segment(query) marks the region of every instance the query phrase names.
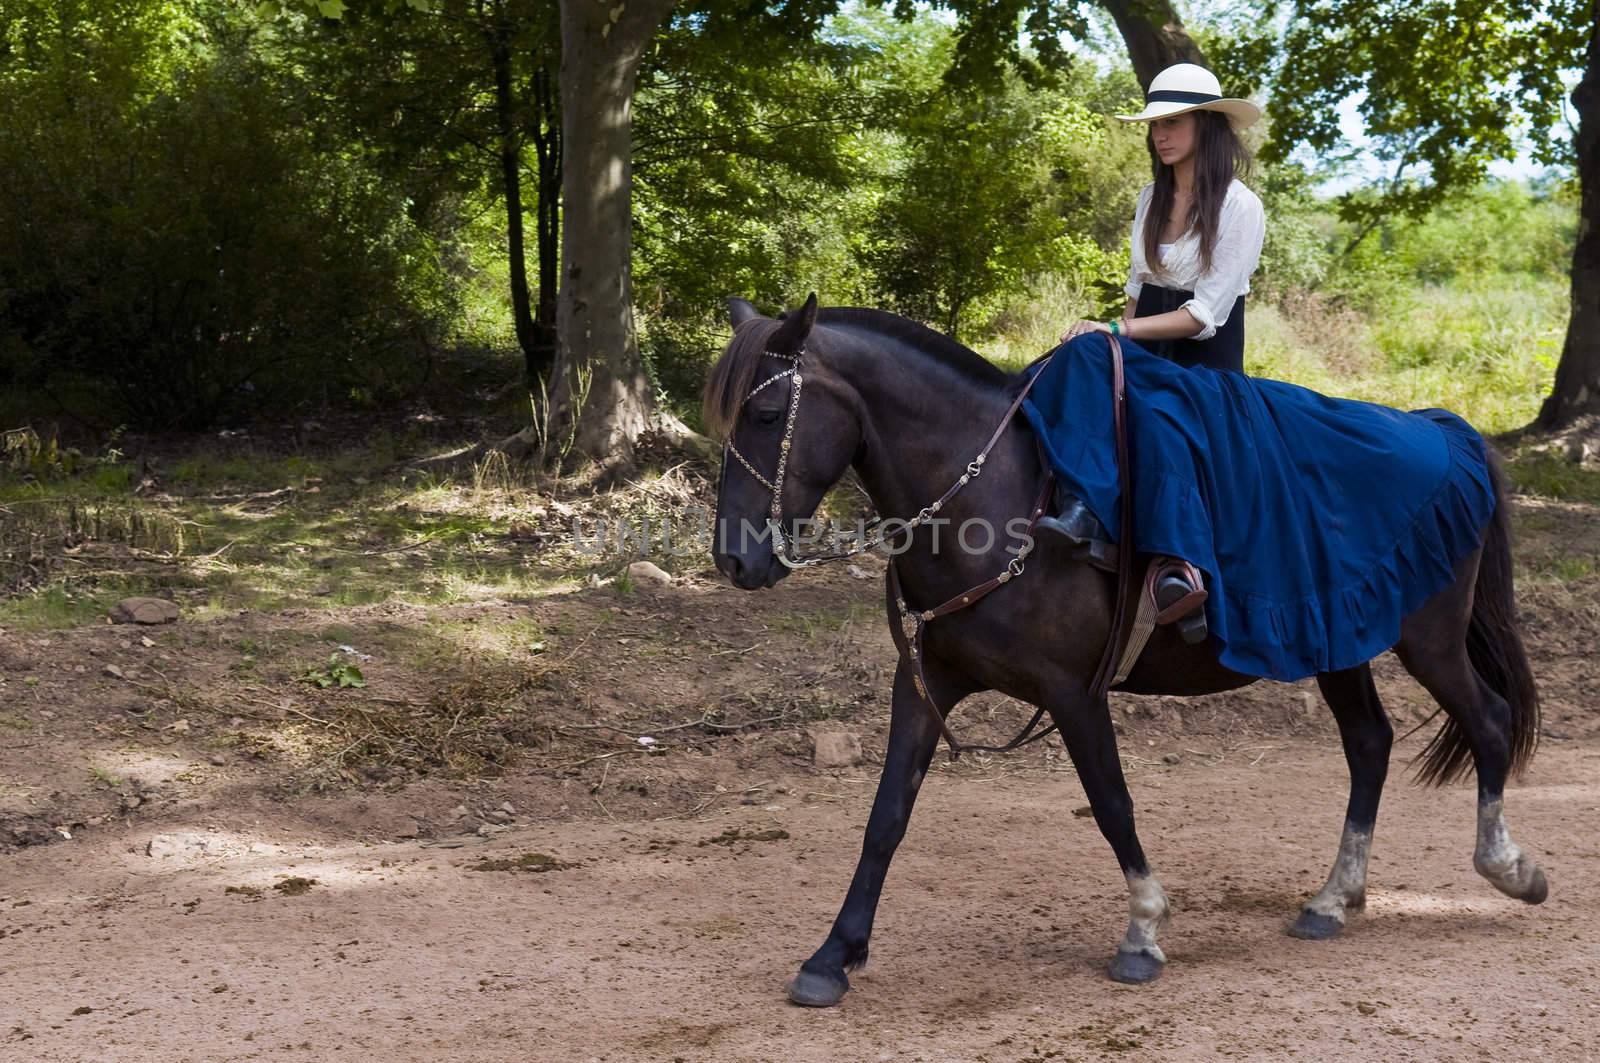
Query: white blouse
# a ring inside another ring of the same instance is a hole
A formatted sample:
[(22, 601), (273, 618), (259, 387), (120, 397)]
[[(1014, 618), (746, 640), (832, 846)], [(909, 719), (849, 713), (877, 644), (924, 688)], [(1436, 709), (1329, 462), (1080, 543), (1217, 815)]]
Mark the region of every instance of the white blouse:
[(1257, 267), (1265, 233), (1264, 209), (1257, 195), (1236, 178), (1230, 185), (1220, 213), (1218, 233), (1210, 269), (1202, 272), (1199, 254), (1199, 234), (1195, 228), (1188, 229), (1171, 244), (1160, 244), (1161, 261), (1153, 266), (1145, 260), (1143, 230), (1153, 193), (1153, 182), (1145, 186), (1140, 194), (1132, 231), (1130, 275), (1124, 292), (1135, 301), (1145, 282), (1194, 292), (1194, 298), (1183, 304), (1203, 327), (1193, 338), (1202, 340), (1211, 338), (1227, 320), (1237, 298), (1249, 292), (1249, 279)]

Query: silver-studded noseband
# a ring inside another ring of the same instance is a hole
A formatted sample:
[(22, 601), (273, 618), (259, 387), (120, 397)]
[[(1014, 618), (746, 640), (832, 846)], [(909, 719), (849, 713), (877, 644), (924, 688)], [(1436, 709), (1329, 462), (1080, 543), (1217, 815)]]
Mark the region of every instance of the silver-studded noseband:
[(724, 453), (724, 475), (726, 475), (727, 455), (731, 454), (771, 495), (769, 523), (773, 534), (773, 551), (778, 560), (789, 567), (795, 568), (817, 563), (821, 558), (802, 560), (790, 557), (788, 545), (782, 531), (781, 498), (795, 427), (804, 378), (800, 371), (805, 352), (803, 347), (798, 353), (789, 355), (764, 350), (762, 356), (790, 362), (791, 367), (771, 376), (753, 388), (741, 403), (741, 409), (763, 390), (786, 378), (791, 378), (791, 393), (774, 477), (769, 481), (733, 443), (733, 430), (729, 431)]
[[(792, 379), (791, 394), (774, 477), (768, 480), (733, 443), (730, 429), (725, 446), (723, 477), (727, 472), (727, 457), (730, 453), (771, 495), (769, 523), (772, 531), (774, 556), (788, 568), (797, 569), (849, 558), (878, 547), (889, 537), (909, 533), (931, 520), (956, 493), (981, 474), (989, 453), (1020, 405), (1020, 394), (981, 453), (976, 456), (943, 495), (909, 519), (876, 522), (872, 530), (845, 548), (803, 558), (791, 555), (791, 547), (782, 530), (781, 498), (794, 434), (803, 383), (801, 367), (806, 352), (804, 348), (792, 355), (764, 351), (762, 356), (790, 362), (791, 367), (773, 375), (754, 387), (741, 403), (740, 409), (763, 390), (786, 378)], [(1022, 557), (1013, 558), (1008, 567), (1007, 579), (1022, 574)], [(884, 532), (889, 526), (896, 526), (893, 531)]]

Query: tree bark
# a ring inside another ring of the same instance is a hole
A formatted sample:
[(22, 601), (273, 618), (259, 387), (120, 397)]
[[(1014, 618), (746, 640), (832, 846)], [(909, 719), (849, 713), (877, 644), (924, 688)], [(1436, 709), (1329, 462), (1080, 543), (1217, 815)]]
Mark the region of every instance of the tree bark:
[(548, 424), (547, 459), (559, 458), (569, 439), (577, 452), (612, 468), (631, 465), (635, 441), (648, 426), (655, 411), (653, 397), (637, 343), (631, 299), (631, 111), (638, 70), (645, 48), (676, 2), (670, 0), (561, 0), (561, 66), (563, 219), (560, 292), (558, 296), (556, 378)]
[(1188, 62), (1204, 65), (1203, 53), (1190, 37), (1170, 0), (1101, 0), (1101, 6), (1111, 14), (1124, 41), (1141, 88), (1147, 90), (1151, 81), (1162, 70), (1175, 63)]
[[(512, 83), (511, 31), (502, 3), (496, 2), (487, 29), (494, 76), (496, 126), (503, 195), (505, 203), (510, 285), (515, 333), (525, 360), (525, 368), (529, 385), (548, 373), (550, 367), (539, 349), (539, 337), (533, 320), (525, 254), (524, 216), (521, 183), (521, 139), (518, 132)], [(484, 16), (483, 5), (479, 4), (480, 19)]]
[(1588, 414), (1600, 413), (1600, 19), (1591, 24), (1585, 73), (1571, 97), (1579, 121), (1574, 143), (1580, 192), (1580, 217), (1571, 270), (1570, 316), (1562, 356), (1557, 368), (1553, 390), (1545, 401), (1533, 427), (1544, 432), (1565, 427)]
[(551, 69), (542, 66), (534, 75), (535, 112), (533, 122), (533, 136), (538, 175), (537, 194), (538, 298), (534, 313), (534, 324), (541, 361), (548, 366), (553, 366), (556, 352), (556, 313), (559, 282), (558, 259), (560, 220), (560, 112)]

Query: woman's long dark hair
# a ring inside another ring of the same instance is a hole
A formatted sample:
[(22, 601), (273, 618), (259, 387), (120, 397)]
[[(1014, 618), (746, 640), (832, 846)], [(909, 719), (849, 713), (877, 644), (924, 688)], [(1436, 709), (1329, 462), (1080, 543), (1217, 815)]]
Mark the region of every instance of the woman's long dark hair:
[[(1225, 114), (1209, 110), (1190, 111), (1196, 118), (1194, 193), (1184, 231), (1195, 227), (1199, 233), (1201, 270), (1209, 270), (1218, 233), (1220, 214), (1229, 187), (1235, 176), (1243, 177), (1251, 173), (1252, 157)], [(1161, 261), (1158, 244), (1174, 201), (1175, 179), (1173, 167), (1160, 161), (1152, 147), (1154, 189), (1144, 228), (1145, 259), (1153, 265)], [(1153, 137), (1154, 127), (1152, 123), (1149, 136)]]

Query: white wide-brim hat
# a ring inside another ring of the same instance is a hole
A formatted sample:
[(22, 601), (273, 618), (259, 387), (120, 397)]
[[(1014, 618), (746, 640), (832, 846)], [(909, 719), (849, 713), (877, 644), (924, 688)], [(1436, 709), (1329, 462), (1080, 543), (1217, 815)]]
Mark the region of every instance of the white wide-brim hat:
[(1261, 117), (1261, 108), (1247, 100), (1222, 97), (1219, 80), (1208, 69), (1192, 63), (1179, 63), (1164, 69), (1153, 79), (1146, 94), (1146, 105), (1138, 115), (1116, 115), (1123, 122), (1146, 122), (1195, 110), (1213, 110), (1225, 113), (1237, 129), (1250, 126)]

